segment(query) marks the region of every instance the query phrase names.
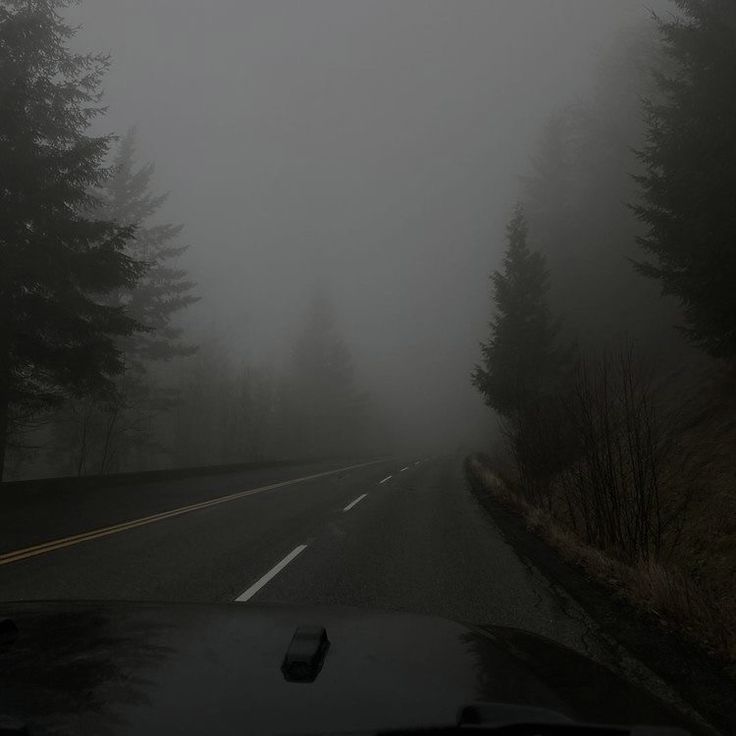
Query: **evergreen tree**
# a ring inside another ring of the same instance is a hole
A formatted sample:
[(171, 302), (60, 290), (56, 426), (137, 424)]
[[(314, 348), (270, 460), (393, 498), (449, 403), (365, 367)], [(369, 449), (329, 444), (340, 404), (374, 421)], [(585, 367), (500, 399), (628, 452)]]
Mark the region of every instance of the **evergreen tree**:
[(305, 321), (292, 355), (292, 367), (287, 386), (288, 398), (285, 402), (286, 417), (291, 452), (299, 456), (322, 456), (345, 453), (355, 449), (366, 408), (366, 395), (356, 388), (350, 353), (338, 332), (332, 302), (325, 293), (320, 291), (315, 294), (305, 316)]
[(669, 326), (681, 316), (675, 299), (662, 299), (654, 282), (642, 278), (630, 265), (639, 252), (636, 239), (643, 229), (625, 203), (636, 197), (636, 184), (631, 175), (642, 171), (633, 148), (642, 147), (646, 128), (641, 117), (641, 99), (657, 92), (649, 70), (662, 61), (649, 23), (617, 35), (595, 69), (594, 86), (586, 95), (554, 116), (543, 131), (523, 195), (525, 211), (536, 249), (544, 255), (547, 266), (555, 276), (548, 296), (551, 312), (564, 318), (563, 335), (566, 340), (574, 340), (586, 352), (613, 350), (621, 343), (631, 340), (646, 358), (665, 367), (682, 360), (692, 351)]
[(0, 0), (0, 217), (0, 479), (3, 469), (8, 433), (14, 424), (59, 402), (64, 396), (105, 393), (113, 389), (113, 377), (125, 368), (117, 338), (132, 335), (140, 327), (122, 304), (109, 304), (104, 297), (113, 290), (133, 287), (144, 268), (126, 250), (132, 229), (89, 214), (100, 204), (93, 190), (102, 185), (107, 174), (104, 164), (111, 137), (89, 135), (90, 124), (100, 113), (100, 84), (108, 63), (107, 56), (74, 53), (69, 47), (75, 32), (59, 15), (65, 4), (62, 0)]
[(119, 142), (113, 159), (112, 172), (97, 195), (100, 205), (91, 216), (134, 228), (134, 236), (126, 245), (126, 251), (131, 258), (146, 264), (146, 271), (133, 287), (116, 289), (104, 297), (111, 306), (125, 306), (127, 311), (145, 330), (119, 339), (118, 344), (124, 358), (126, 370), (115, 382), (116, 391), (101, 401), (90, 399), (68, 403), (56, 417), (60, 438), (57, 449), (68, 459), (75, 458), (73, 472), (83, 474), (87, 472), (104, 473), (121, 467), (133, 452), (150, 455), (162, 446), (155, 439), (155, 416), (171, 407), (176, 392), (158, 383), (154, 367), (155, 363), (193, 354), (195, 348), (182, 340), (182, 331), (171, 322), (177, 313), (198, 300), (191, 292), (194, 286), (184, 270), (176, 266), (176, 261), (187, 249), (176, 242), (183, 227), (157, 221), (156, 216), (168, 197), (151, 193), (154, 164), (136, 165), (135, 129), (131, 129)]
[(187, 272), (176, 265), (178, 259), (188, 248), (177, 242), (184, 226), (158, 222), (156, 217), (168, 198), (168, 194), (158, 195), (152, 193), (153, 163), (136, 166), (136, 131), (134, 127), (120, 140), (113, 163), (112, 173), (99, 195), (102, 205), (97, 214), (102, 218), (135, 228), (135, 237), (126, 244), (127, 252), (132, 258), (147, 264), (146, 271), (133, 288), (120, 289), (110, 296), (119, 303), (125, 303), (130, 314), (147, 329), (121, 340), (121, 346), (130, 365), (169, 359), (193, 354), (195, 348), (182, 340), (182, 331), (171, 322), (176, 313), (199, 300), (191, 293), (195, 285), (188, 277)]
[(200, 348), (191, 360), (179, 362), (178, 367), (182, 374), (179, 379), (180, 397), (172, 411), (163, 418), (171, 423), (169, 433), (172, 438), (172, 462), (177, 466), (210, 465), (244, 461), (250, 459), (241, 454), (233, 459), (231, 452), (233, 443), (240, 438), (232, 436), (240, 431), (240, 427), (232, 423), (232, 415), (238, 412), (238, 388), (235, 376), (236, 367), (224, 341), (213, 324), (200, 341)]
[(637, 264), (641, 273), (661, 281), (664, 293), (675, 295), (683, 305), (686, 323), (685, 332), (692, 342), (714, 357), (733, 358), (736, 354), (736, 221), (734, 206), (736, 198), (736, 135), (736, 4), (731, 0), (677, 0), (682, 16), (657, 21), (671, 70), (657, 76), (661, 100), (647, 102), (648, 126), (647, 143), (639, 155), (646, 172), (638, 178), (643, 198), (634, 210), (648, 230), (638, 242), (653, 259)]
[(508, 247), (504, 258), (502, 271), (497, 271), (491, 276), (495, 314), (490, 324), (491, 334), (488, 342), (481, 344), (483, 363), (473, 371), (472, 380), (488, 405), (504, 418), (518, 421), (530, 405), (552, 392), (559, 371), (560, 356), (555, 344), (556, 328), (546, 302), (549, 285), (549, 275), (542, 255), (531, 251), (528, 245), (528, 232), (523, 209), (518, 205), (507, 228)]

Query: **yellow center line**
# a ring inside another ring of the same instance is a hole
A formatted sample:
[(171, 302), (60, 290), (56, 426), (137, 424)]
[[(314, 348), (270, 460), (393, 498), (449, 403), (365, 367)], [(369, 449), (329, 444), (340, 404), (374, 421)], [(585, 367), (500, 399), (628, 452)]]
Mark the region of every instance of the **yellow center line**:
[(311, 480), (375, 464), (383, 461), (377, 460), (366, 463), (359, 464), (288, 480), (245, 491), (238, 492), (129, 521), (46, 542), (0, 555), (0, 566), (9, 564), (64, 548), (109, 536), (129, 530), (221, 504), (231, 502), (249, 496)]

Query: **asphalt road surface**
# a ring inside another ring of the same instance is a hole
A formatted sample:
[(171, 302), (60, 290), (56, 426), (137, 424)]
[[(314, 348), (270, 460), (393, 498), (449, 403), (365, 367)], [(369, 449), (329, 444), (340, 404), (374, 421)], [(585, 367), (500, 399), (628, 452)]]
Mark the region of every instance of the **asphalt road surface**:
[(442, 457), (383, 461), (346, 467), (322, 465), (251, 470), (222, 475), (164, 481), (131, 487), (23, 493), (8, 490), (0, 501), (0, 598), (4, 600), (74, 599), (79, 600), (229, 601), (346, 606), (432, 614), (470, 623), (508, 625), (545, 635), (617, 668), (668, 696), (665, 686), (613, 642), (605, 638), (581, 608), (556, 585), (520, 559), (470, 493), (463, 476), (461, 457)]
[[(249, 471), (218, 476), (160, 482), (137, 488), (116, 488), (3, 499), (0, 520), (0, 598), (5, 599), (111, 599), (203, 602), (233, 600), (355, 606), (429, 613), (469, 622), (515, 625), (576, 643), (585, 633), (579, 619), (535, 571), (522, 564), (466, 489), (459, 458), (408, 458), (403, 462), (380, 462), (333, 472), (336, 466), (309, 466)], [(273, 569), (289, 557), (282, 569)]]

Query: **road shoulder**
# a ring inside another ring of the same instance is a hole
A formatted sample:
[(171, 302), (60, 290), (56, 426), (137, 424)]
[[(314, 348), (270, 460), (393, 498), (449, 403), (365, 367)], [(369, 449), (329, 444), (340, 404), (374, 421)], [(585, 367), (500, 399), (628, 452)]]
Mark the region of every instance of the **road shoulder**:
[(521, 517), (498, 502), (466, 473), (466, 480), (472, 494), (496, 525), (504, 538), (521, 559), (537, 568), (542, 575), (569, 595), (598, 625), (602, 633), (617, 642), (669, 685), (677, 695), (724, 733), (736, 733), (736, 680), (725, 667), (675, 633), (664, 629), (654, 618), (636, 609), (603, 585), (563, 559), (558, 552), (529, 530)]

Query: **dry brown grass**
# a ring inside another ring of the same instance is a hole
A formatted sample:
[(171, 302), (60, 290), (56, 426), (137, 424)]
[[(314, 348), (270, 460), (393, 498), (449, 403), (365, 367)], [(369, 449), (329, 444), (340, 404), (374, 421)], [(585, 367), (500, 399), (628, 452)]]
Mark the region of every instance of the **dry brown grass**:
[(640, 563), (631, 570), (627, 582), (627, 590), (631, 599), (665, 622), (671, 624), (712, 651), (724, 655), (729, 659), (736, 660), (736, 633), (733, 628), (734, 612), (730, 610), (708, 590), (703, 588), (680, 569), (653, 561)]
[[(733, 576), (726, 582), (716, 575), (715, 584), (705, 585), (686, 567), (681, 566), (678, 560), (694, 546), (703, 546), (704, 556), (700, 563), (701, 571), (720, 566), (725, 572), (732, 569), (736, 547), (730, 536), (715, 538), (702, 536), (709, 524), (715, 522), (714, 515), (708, 504), (699, 512), (708, 518), (698, 520), (692, 529), (688, 524), (679, 532), (682, 542), (668, 561), (646, 560), (630, 566), (602, 550), (587, 545), (570, 529), (564, 525), (548, 511), (531, 505), (480, 458), (474, 457), (469, 460), (469, 470), (493, 497), (522, 516), (530, 530), (542, 538), (568, 561), (578, 566), (636, 606), (654, 616), (666, 626), (679, 631), (720, 657), (736, 661), (736, 602), (733, 597)], [(715, 555), (719, 562), (707, 562)], [(731, 530), (731, 520), (724, 525)]]

